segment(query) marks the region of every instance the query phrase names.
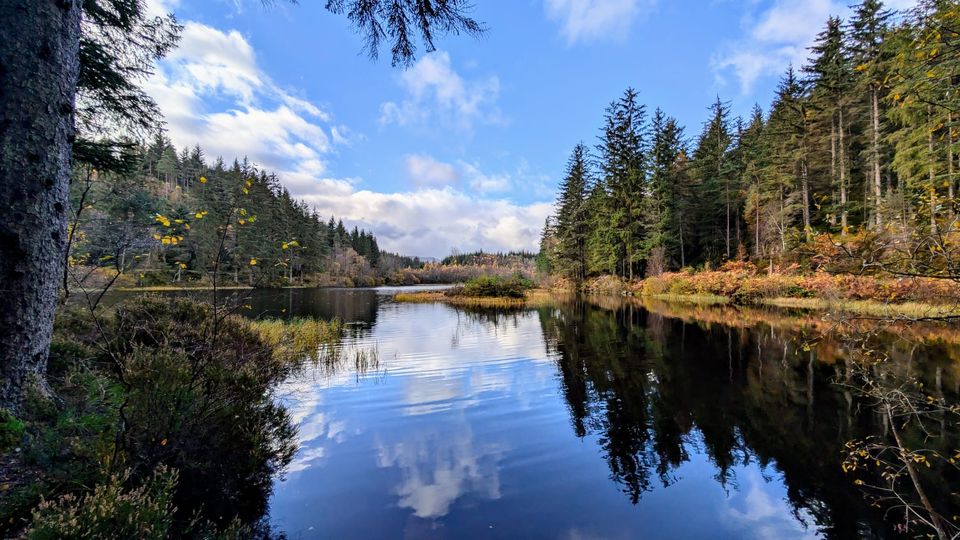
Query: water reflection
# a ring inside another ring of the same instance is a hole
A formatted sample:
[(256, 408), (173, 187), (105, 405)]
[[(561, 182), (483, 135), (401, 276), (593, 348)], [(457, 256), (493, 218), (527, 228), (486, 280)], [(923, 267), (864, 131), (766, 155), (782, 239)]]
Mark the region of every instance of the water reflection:
[(399, 469), (401, 479), (396, 488), (399, 507), (412, 509), (416, 517), (429, 519), (440, 518), (448, 514), (451, 506), (458, 498), (467, 493), (490, 500), (500, 498), (499, 463), (505, 449), (497, 443), (477, 444), (469, 422), (462, 421), (441, 425), (429, 425), (417, 430), (401, 440), (389, 443), (379, 442), (377, 466), (384, 468), (393, 467)]
[[(383, 296), (358, 296), (334, 303), (366, 317), (351, 346), (379, 348), (377, 373), (313, 373), (288, 382), (286, 392), (300, 426), (301, 449), (286, 479), (277, 484), (271, 506), (271, 522), (294, 538), (467, 538), (471, 537), (598, 538), (718, 538), (889, 537), (894, 533), (839, 468), (844, 442), (885, 429), (882, 423), (856, 396), (834, 383), (850, 376), (843, 345), (823, 338), (819, 320), (775, 314), (622, 303), (565, 302), (554, 307), (523, 311), (457, 310), (448, 306), (395, 304)], [(939, 393), (957, 393), (958, 380), (956, 341), (944, 340), (923, 346), (906, 336), (888, 344), (901, 367), (929, 380)], [(371, 301), (367, 308), (347, 306), (355, 301)]]

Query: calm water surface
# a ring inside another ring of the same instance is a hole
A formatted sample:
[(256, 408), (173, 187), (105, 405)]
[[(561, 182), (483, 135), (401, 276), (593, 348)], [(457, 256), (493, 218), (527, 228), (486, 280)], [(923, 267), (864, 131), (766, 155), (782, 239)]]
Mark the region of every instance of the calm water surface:
[[(394, 303), (391, 290), (276, 291), (257, 293), (252, 305), (257, 313), (338, 317), (350, 323), (345, 358), (341, 365), (317, 367), (287, 382), (279, 391), (299, 426), (300, 450), (285, 476), (276, 482), (270, 505), (270, 524), (293, 538), (614, 538), (829, 538), (884, 537), (886, 529), (839, 469), (842, 443), (872, 428), (850, 396), (831, 384), (840, 369), (836, 359), (819, 358), (795, 335), (759, 323), (737, 327), (686, 320), (627, 305), (601, 308), (577, 300), (554, 307), (510, 312), (458, 310), (447, 305)], [(368, 354), (361, 366), (354, 360), (356, 350)], [(938, 366), (936, 358), (917, 357), (916, 361)]]

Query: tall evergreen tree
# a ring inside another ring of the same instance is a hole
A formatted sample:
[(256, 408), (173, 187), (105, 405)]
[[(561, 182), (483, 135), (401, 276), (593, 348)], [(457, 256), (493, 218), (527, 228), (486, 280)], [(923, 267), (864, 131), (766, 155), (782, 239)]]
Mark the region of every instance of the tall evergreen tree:
[(848, 38), (852, 64), (855, 72), (854, 93), (861, 116), (865, 117), (865, 160), (867, 164), (865, 168), (866, 184), (872, 197), (873, 224), (878, 227), (882, 225), (883, 220), (882, 165), (883, 150), (882, 145), (885, 110), (883, 96), (888, 75), (889, 56), (883, 46), (883, 40), (888, 29), (891, 12), (885, 9), (881, 0), (864, 0), (855, 9), (854, 14), (849, 26)]
[(697, 211), (697, 236), (703, 259), (714, 260), (731, 257), (733, 249), (731, 232), (732, 228), (733, 194), (732, 177), (734, 173), (734, 164), (727, 157), (733, 141), (729, 123), (729, 106), (718, 98), (710, 107), (710, 118), (705, 124), (693, 154), (694, 168), (699, 184), (699, 207)]
[[(830, 169), (834, 188), (839, 194), (837, 208), (840, 218), (841, 233), (846, 234), (850, 226), (851, 194), (851, 169), (848, 132), (851, 127), (849, 108), (852, 100), (852, 72), (849, 59), (844, 46), (844, 38), (840, 19), (832, 16), (827, 23), (826, 29), (818, 35), (816, 43), (811, 49), (814, 54), (810, 64), (805, 70), (809, 76), (813, 89), (810, 99), (812, 107), (827, 119), (830, 127), (829, 145), (831, 158)], [(809, 156), (805, 150), (801, 160), (803, 226), (808, 239), (811, 233), (809, 183)], [(797, 128), (803, 146), (806, 151), (808, 125), (805, 110), (801, 115), (803, 126)], [(803, 109), (804, 99), (791, 100)]]
[(558, 208), (555, 229), (555, 233), (557, 240), (555, 269), (565, 276), (579, 283), (586, 277), (586, 251), (588, 227), (587, 202), (587, 191), (589, 183), (589, 174), (586, 158), (588, 149), (581, 143), (575, 147), (568, 163), (565, 177), (560, 186), (560, 192), (557, 203)]
[(610, 196), (610, 226), (617, 239), (616, 252), (618, 273), (625, 278), (632, 279), (635, 267), (643, 253), (643, 191), (645, 183), (646, 121), (645, 106), (637, 102), (637, 92), (632, 88), (628, 88), (620, 99), (610, 104), (606, 111), (605, 124), (598, 147), (600, 154), (600, 165), (604, 182)]
[(680, 160), (684, 153), (683, 130), (674, 118), (667, 117), (659, 107), (652, 117), (652, 141), (649, 159), (649, 171), (647, 197), (646, 253), (651, 253), (660, 248), (665, 258), (663, 262), (668, 264), (672, 261), (681, 261), (681, 240), (682, 200), (686, 177), (680, 169)]

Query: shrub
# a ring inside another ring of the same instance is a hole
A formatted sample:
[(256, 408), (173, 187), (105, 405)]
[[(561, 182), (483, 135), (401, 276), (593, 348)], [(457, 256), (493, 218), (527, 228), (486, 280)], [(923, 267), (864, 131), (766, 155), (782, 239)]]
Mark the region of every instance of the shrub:
[(518, 273), (508, 279), (497, 276), (481, 276), (467, 281), (462, 288), (451, 289), (453, 295), (477, 297), (491, 297), (524, 298), (526, 292), (534, 287), (533, 282), (523, 277)]
[(605, 275), (591, 280), (586, 283), (584, 287), (586, 291), (595, 294), (622, 294), (627, 287), (619, 277), (610, 275)]
[(95, 487), (92, 492), (82, 496), (67, 494), (54, 501), (44, 501), (33, 511), (31, 524), (21, 537), (27, 540), (55, 540), (111, 538), (164, 539), (171, 537), (175, 509), (173, 499), (177, 478), (177, 472), (160, 466), (139, 487), (126, 488), (132, 479), (130, 471), (110, 477), (107, 482)]
[(276, 360), (273, 350), (243, 318), (213, 314), (211, 306), (186, 299), (143, 297), (119, 306), (111, 322), (111, 332), (116, 338), (117, 359), (127, 392), (123, 413), (126, 425), (120, 440), (136, 474), (145, 474), (162, 464), (180, 470), (182, 481), (175, 500), (179, 508), (202, 508), (204, 516), (223, 526), (235, 517), (248, 521), (264, 513), (272, 476), (289, 462), (294, 452), (293, 438), (295, 430), (285, 410), (274, 402), (270, 394), (272, 387), (291, 371), (292, 364)]
[[(38, 474), (0, 504), (4, 525), (18, 523), (35, 507), (33, 530), (36, 538), (58, 537), (60, 520), (87, 523), (86, 505), (97, 505), (106, 512), (100, 525), (120, 527), (98, 536), (92, 524), (87, 537), (121, 538), (142, 537), (141, 532), (161, 529), (154, 516), (124, 506), (126, 500), (156, 501), (157, 471), (177, 470), (180, 480), (170, 487), (174, 510), (170, 536), (210, 536), (211, 531), (241, 530), (264, 514), (273, 476), (292, 459), (295, 429), (286, 412), (272, 397), (273, 387), (296, 366), (247, 320), (214, 312), (213, 307), (185, 298), (139, 297), (98, 314), (96, 325), (90, 312), (66, 309), (59, 317), (50, 358), (57, 367), (49, 379), (59, 397), (26, 407), (27, 435), (22, 459)], [(330, 337), (312, 324), (308, 331), (299, 332), (291, 347), (298, 350)], [(127, 471), (115, 478), (109, 471), (121, 463)], [(36, 507), (41, 496), (53, 500)], [(189, 528), (202, 521), (203, 531)]]

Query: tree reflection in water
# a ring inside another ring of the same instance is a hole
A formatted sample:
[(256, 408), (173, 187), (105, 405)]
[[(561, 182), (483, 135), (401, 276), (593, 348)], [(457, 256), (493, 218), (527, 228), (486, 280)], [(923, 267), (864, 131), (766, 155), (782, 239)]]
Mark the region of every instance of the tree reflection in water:
[[(580, 437), (596, 435), (614, 481), (635, 505), (657, 483), (665, 487), (677, 481), (675, 474), (694, 452), (708, 455), (716, 471), (715, 479), (726, 488), (736, 486), (735, 467), (757, 461), (763, 468), (774, 464), (785, 476), (789, 502), (797, 518), (809, 515), (815, 528), (830, 537), (841, 538), (891, 534), (893, 518), (881, 508), (872, 508), (842, 469), (846, 442), (872, 436), (885, 437), (890, 433), (888, 422), (852, 384), (856, 373), (848, 343), (829, 334), (830, 324), (812, 316), (798, 317), (775, 312), (608, 301), (600, 305), (579, 299), (539, 310), (546, 348), (555, 355), (574, 431)], [(940, 338), (920, 345), (924, 330), (913, 328), (875, 335), (873, 347), (882, 347), (897, 372), (914, 377), (955, 404), (958, 387), (958, 340)], [(955, 494), (958, 476), (940, 477), (927, 474), (928, 494), (946, 516), (960, 513)], [(943, 425), (939, 447), (957, 447), (957, 425)]]

